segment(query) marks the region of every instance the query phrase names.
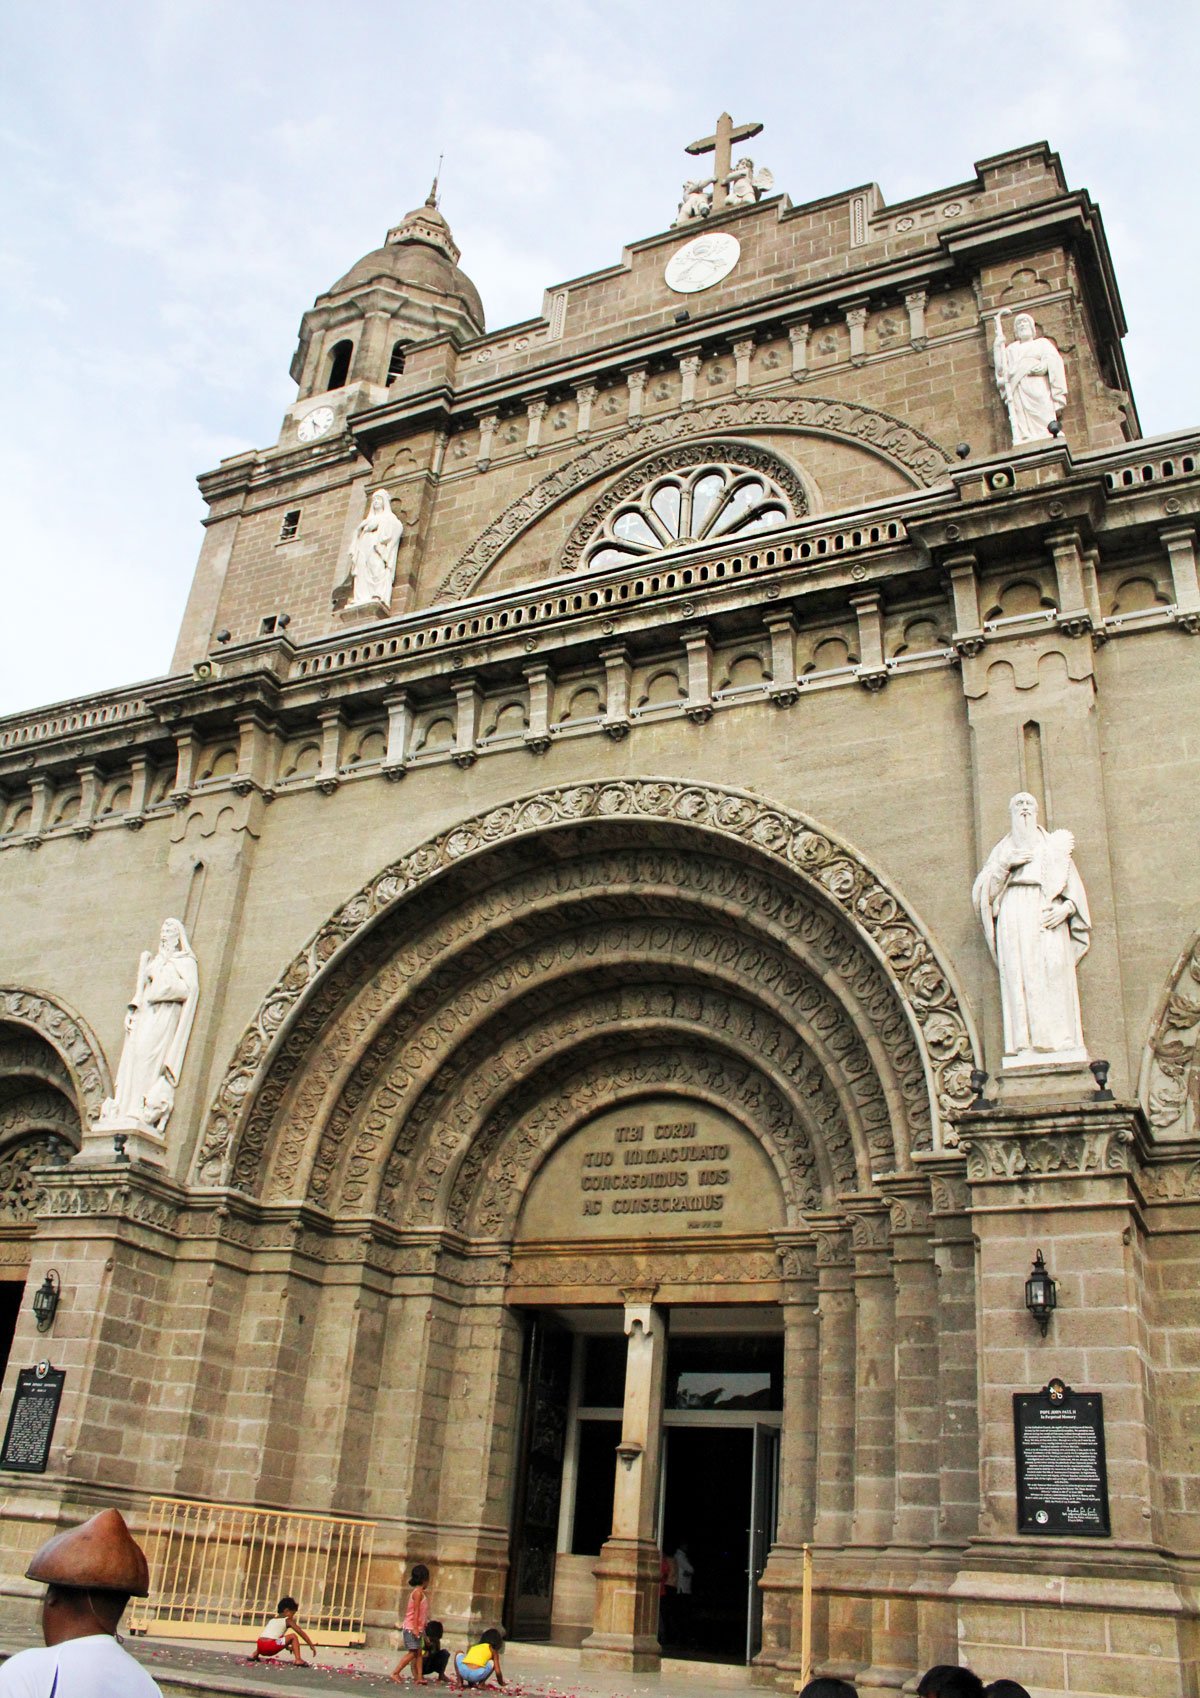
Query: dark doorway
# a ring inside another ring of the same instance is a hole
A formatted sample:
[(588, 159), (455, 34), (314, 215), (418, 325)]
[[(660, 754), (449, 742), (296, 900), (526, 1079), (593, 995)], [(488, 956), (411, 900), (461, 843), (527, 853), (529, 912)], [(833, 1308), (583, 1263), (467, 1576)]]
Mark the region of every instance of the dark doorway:
[(0, 1378), (2, 1378), (6, 1368), (25, 1290), (25, 1282), (6, 1280), (0, 1282)]
[(510, 1637), (540, 1639), (550, 1634), (557, 1535), (572, 1358), (572, 1336), (540, 1315), (528, 1318), (523, 1369), (521, 1440), (505, 1616), (506, 1631)]
[(750, 1427), (709, 1427), (671, 1426), (665, 1435), (667, 1452), (662, 1546), (669, 1558), (685, 1543), (693, 1571), (691, 1596), (666, 1594), (662, 1633), (665, 1655), (742, 1662), (746, 1656), (749, 1540), (755, 1433)]

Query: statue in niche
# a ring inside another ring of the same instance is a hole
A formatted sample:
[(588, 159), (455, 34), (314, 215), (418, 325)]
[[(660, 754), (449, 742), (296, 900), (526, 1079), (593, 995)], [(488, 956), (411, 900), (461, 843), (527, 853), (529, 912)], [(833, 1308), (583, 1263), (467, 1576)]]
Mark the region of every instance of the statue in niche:
[(1038, 824), (1036, 798), (1023, 791), (1010, 800), (1010, 831), (993, 849), (973, 886), (972, 899), (1000, 974), (1004, 1035), (1004, 1068), (1016, 1068), (1053, 1062), (1072, 1064), (1086, 1063), (1075, 967), (1090, 945), (1090, 918), (1083, 883), (1073, 861), (1074, 837), (1066, 830), (1047, 831)]
[(738, 160), (725, 180), (727, 191), (727, 206), (732, 207), (752, 205), (775, 186), (773, 174), (766, 166), (755, 173), (753, 160), (747, 156)]
[(349, 550), (351, 586), (348, 604), (351, 608), (374, 604), (388, 608), (391, 601), (398, 551), (403, 533), (403, 521), (393, 512), (388, 492), (381, 488), (373, 494), (368, 513), (358, 527)]
[(1007, 408), (1014, 445), (1056, 436), (1060, 429), (1058, 416), (1067, 399), (1066, 369), (1062, 354), (1050, 338), (1038, 335), (1034, 320), (1029, 313), (1017, 313), (1013, 323), (1014, 341), (1006, 342), (1002, 320), (1010, 309), (1001, 308), (994, 320), (993, 356), (996, 381)]
[(195, 1014), (199, 991), (198, 965), (181, 921), (170, 917), (163, 922), (157, 954), (141, 953), (136, 984), (125, 1018), (126, 1036), (112, 1097), (103, 1102), (97, 1124), (107, 1130), (164, 1131), (174, 1105), (174, 1097)]
[(690, 180), (683, 184), (683, 194), (673, 228), (706, 218), (711, 210), (711, 201), (712, 179), (702, 181)]

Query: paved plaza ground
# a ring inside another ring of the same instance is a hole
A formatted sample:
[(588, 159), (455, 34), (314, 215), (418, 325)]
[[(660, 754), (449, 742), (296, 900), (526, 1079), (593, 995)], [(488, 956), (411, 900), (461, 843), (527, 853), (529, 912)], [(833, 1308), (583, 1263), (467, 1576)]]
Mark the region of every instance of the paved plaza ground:
[[(356, 1694), (397, 1692), (389, 1676), (398, 1654), (387, 1648), (321, 1649), (316, 1667), (297, 1668), (289, 1662), (249, 1664), (250, 1643), (167, 1640), (141, 1637), (126, 1639), (127, 1648), (142, 1661), (170, 1698), (201, 1693), (255, 1693), (266, 1687), (283, 1698), (306, 1698), (313, 1693)], [(723, 1698), (750, 1685), (749, 1671), (742, 1666), (666, 1659), (659, 1674), (582, 1670), (578, 1651), (568, 1647), (514, 1643), (502, 1655), (508, 1690), (517, 1698), (683, 1698)]]

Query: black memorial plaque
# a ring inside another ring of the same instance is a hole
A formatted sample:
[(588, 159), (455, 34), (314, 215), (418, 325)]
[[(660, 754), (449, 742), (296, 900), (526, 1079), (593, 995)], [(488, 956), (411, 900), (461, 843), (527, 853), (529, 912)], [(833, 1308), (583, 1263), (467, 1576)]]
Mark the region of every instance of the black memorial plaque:
[(1102, 1395), (1098, 1393), (1076, 1393), (1056, 1378), (1039, 1392), (1013, 1394), (1017, 1492), (1017, 1530), (1019, 1534), (1108, 1537), (1110, 1533)]
[(43, 1363), (20, 1371), (0, 1458), (0, 1469), (27, 1472), (45, 1472), (48, 1463), (49, 1453), (66, 1373)]

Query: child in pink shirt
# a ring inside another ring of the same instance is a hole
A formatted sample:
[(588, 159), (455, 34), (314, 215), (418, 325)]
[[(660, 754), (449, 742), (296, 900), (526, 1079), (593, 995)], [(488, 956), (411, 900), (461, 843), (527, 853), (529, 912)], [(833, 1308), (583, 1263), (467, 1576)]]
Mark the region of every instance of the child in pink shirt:
[(422, 1654), (423, 1634), (429, 1618), (430, 1608), (425, 1588), (429, 1580), (429, 1570), (424, 1564), (417, 1564), (412, 1569), (410, 1577), (411, 1592), (403, 1623), (402, 1632), (405, 1654), (391, 1675), (393, 1681), (400, 1682), (402, 1672), (411, 1662), (413, 1666), (413, 1685), (424, 1685)]

